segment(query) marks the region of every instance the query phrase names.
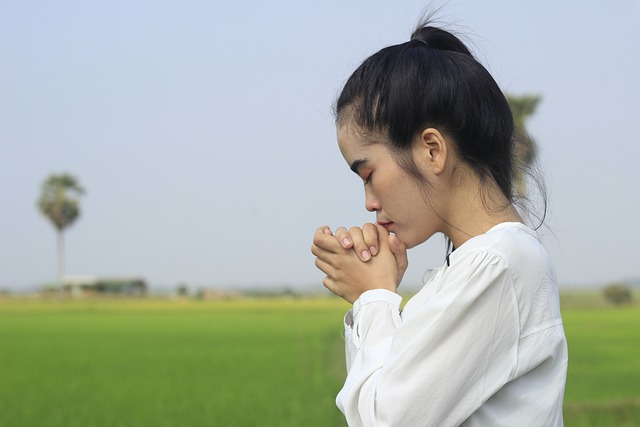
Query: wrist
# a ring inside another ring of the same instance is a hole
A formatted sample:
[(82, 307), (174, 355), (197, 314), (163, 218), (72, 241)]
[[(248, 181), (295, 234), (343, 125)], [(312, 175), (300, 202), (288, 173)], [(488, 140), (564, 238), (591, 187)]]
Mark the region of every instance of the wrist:
[(389, 304), (390, 306), (399, 310), (403, 298), (395, 292), (385, 289), (373, 289), (363, 292), (358, 299), (353, 302), (353, 315), (355, 316), (358, 311), (364, 306), (376, 302), (383, 302)]

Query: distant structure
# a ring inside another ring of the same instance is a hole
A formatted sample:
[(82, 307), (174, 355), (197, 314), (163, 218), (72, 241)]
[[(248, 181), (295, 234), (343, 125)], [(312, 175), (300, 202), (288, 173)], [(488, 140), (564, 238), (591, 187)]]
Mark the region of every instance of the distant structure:
[(59, 285), (45, 286), (44, 290), (45, 294), (60, 292), (62, 297), (71, 297), (76, 298), (80, 297), (101, 296), (124, 296), (141, 297), (146, 295), (147, 291), (147, 286), (144, 279), (137, 277), (110, 277), (98, 278), (90, 276), (65, 276)]
[(217, 300), (233, 298), (239, 297), (240, 293), (232, 291), (222, 289), (214, 287), (206, 287), (200, 289), (196, 294), (196, 298), (204, 300)]

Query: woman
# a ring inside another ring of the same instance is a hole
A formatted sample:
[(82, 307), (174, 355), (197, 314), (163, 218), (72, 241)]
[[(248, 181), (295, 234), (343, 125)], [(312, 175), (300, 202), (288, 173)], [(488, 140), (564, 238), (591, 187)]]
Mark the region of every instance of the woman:
[[(409, 42), (385, 48), (365, 60), (347, 82), (336, 104), (338, 145), (346, 161), (364, 183), (367, 210), (375, 212), (377, 223), (332, 232), (327, 226), (316, 230), (312, 248), (317, 267), (327, 275), (323, 282), (328, 289), (354, 305), (344, 318), (348, 376), (336, 402), (351, 426), (562, 426), (562, 405), (567, 365), (567, 349), (560, 312), (555, 274), (548, 255), (532, 229), (525, 225), (514, 204), (513, 119), (507, 101), (494, 80), (456, 36), (424, 23), (414, 32)], [(407, 267), (406, 249), (423, 243), (438, 232), (447, 236), (451, 251), (442, 267), (424, 278), (424, 286), (400, 311), (401, 297), (395, 292)]]

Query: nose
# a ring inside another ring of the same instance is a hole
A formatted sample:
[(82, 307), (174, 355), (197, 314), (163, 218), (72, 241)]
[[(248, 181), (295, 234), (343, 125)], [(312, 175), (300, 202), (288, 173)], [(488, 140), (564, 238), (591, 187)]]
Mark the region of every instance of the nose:
[(380, 210), (381, 208), (380, 203), (371, 190), (366, 187), (365, 188), (365, 207), (367, 211), (371, 212), (375, 212)]

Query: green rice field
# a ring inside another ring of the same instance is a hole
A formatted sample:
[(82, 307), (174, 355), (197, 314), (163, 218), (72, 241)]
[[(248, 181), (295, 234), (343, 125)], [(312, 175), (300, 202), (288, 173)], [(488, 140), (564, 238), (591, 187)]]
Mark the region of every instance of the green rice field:
[[(50, 300), (18, 298), (0, 298), (0, 427), (47, 426), (56, 427), (133, 426), (346, 426), (333, 401), (345, 376), (341, 332), (343, 315), (349, 305), (337, 299), (318, 296), (314, 298), (244, 298), (216, 301), (177, 299)], [(563, 313), (570, 351), (569, 373), (565, 401), (565, 426), (640, 426), (640, 306), (615, 308), (602, 304), (589, 304), (563, 299)]]

